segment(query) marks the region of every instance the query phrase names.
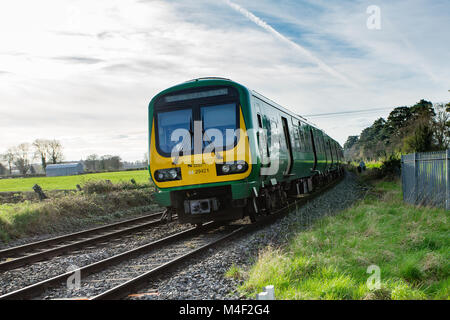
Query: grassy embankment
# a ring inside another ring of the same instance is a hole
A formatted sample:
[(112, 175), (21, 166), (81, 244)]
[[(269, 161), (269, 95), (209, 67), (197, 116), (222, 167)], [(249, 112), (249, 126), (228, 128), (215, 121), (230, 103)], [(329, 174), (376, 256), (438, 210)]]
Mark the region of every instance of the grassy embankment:
[[(319, 220), (304, 231), (304, 227), (298, 226), (297, 232), (293, 234), (290, 243), (284, 248), (267, 248), (262, 250), (257, 261), (250, 270), (242, 270), (234, 266), (228, 271), (227, 276), (244, 278), (245, 282), (238, 290), (250, 297), (261, 291), (263, 287), (270, 284), (274, 285), (277, 299), (448, 299), (450, 291), (450, 243), (448, 217), (449, 213), (442, 209), (409, 206), (403, 203), (400, 182), (377, 181), (374, 185), (374, 189), (360, 202), (338, 215)], [(366, 283), (371, 274), (366, 272), (371, 264), (380, 267), (381, 288), (370, 290)]]
[(135, 170), (133, 171), (129, 171), (111, 172), (88, 174), (70, 176), (54, 177), (42, 177), (24, 178), (4, 179), (0, 179), (0, 192), (33, 191), (32, 187), (36, 184), (40, 185), (45, 190), (75, 190), (77, 184), (82, 185), (88, 181), (93, 180), (109, 180), (114, 183), (124, 181), (130, 181), (133, 177), (137, 183), (149, 183), (149, 174), (147, 170)]
[[(96, 180), (90, 179), (82, 184), (83, 192), (73, 192), (40, 202), (25, 201), (13, 204), (0, 204), (0, 240), (6, 242), (11, 239), (54, 232), (69, 231), (79, 227), (93, 227), (123, 217), (131, 217), (146, 212), (152, 212), (160, 210), (154, 203), (152, 198), (153, 188), (150, 182), (133, 184), (131, 182), (109, 183), (104, 180)], [(136, 176), (132, 177), (137, 180)]]

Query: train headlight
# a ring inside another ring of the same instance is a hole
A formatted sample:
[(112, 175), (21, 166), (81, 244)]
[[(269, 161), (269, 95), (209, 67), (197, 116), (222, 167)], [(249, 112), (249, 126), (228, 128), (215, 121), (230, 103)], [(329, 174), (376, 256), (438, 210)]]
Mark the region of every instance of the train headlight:
[(172, 179), (176, 179), (178, 175), (178, 172), (174, 169), (173, 169), (169, 171), (169, 174)]
[(163, 169), (157, 170), (154, 172), (154, 176), (157, 181), (160, 182), (172, 181), (177, 180), (181, 180), (181, 169), (179, 168), (172, 168), (168, 169)]
[(217, 175), (222, 175), (235, 174), (242, 173), (248, 170), (248, 164), (244, 161), (238, 161), (234, 162), (229, 162), (222, 164), (216, 164), (216, 167)]

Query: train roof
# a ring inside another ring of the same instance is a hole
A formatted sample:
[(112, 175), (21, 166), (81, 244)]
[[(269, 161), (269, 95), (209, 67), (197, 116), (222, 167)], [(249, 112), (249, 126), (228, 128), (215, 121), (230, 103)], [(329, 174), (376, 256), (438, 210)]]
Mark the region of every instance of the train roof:
[(220, 77), (200, 77), (202, 78), (197, 78), (186, 81), (185, 83), (201, 81), (208, 80), (222, 80), (228, 82), (232, 82), (238, 84), (243, 87), (244, 87), (251, 93), (261, 99), (266, 101), (268, 103), (284, 112), (285, 112), (312, 126), (320, 130), (317, 126), (304, 117), (298, 114), (296, 114), (291, 111), (290, 110), (283, 107), (272, 100), (268, 98), (254, 90), (252, 90), (247, 87), (228, 78)]
[(246, 86), (227, 78), (210, 76), (211, 77), (204, 77), (192, 79), (176, 85), (169, 88), (161, 92), (156, 96), (154, 98), (163, 94), (167, 92), (178, 88), (189, 83), (198, 82), (216, 81), (235, 84), (244, 88), (252, 95), (262, 100), (276, 108), (294, 117), (298, 120), (303, 122), (311, 126), (320, 131), (325, 135), (331, 139), (336, 141), (328, 135), (325, 131), (321, 129), (315, 124), (300, 115), (293, 112), (261, 94), (254, 90), (250, 89)]
[(316, 125), (308, 120), (302, 116), (298, 114), (294, 113), (288, 109), (282, 106), (270, 99), (261, 94), (254, 90), (250, 90), (250, 91), (253, 95), (269, 104), (278, 109), (294, 117), (298, 120), (303, 122), (325, 133), (325, 132)]

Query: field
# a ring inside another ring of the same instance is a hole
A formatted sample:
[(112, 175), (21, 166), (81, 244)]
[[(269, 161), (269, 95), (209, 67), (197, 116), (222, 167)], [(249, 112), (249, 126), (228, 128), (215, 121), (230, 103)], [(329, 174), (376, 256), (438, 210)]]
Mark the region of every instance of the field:
[(32, 187), (36, 184), (40, 185), (45, 190), (75, 190), (77, 184), (83, 185), (87, 180), (110, 180), (114, 183), (121, 181), (129, 181), (133, 178), (138, 183), (147, 183), (149, 180), (149, 174), (147, 170), (136, 170), (134, 171), (129, 171), (111, 172), (88, 174), (71, 176), (53, 177), (16, 178), (14, 179), (0, 179), (0, 192), (33, 191)]
[[(267, 285), (274, 285), (277, 299), (450, 299), (450, 245), (448, 217), (449, 213), (443, 209), (410, 206), (403, 204), (400, 183), (396, 182), (377, 182), (372, 191), (366, 198), (337, 216), (329, 217), (319, 220), (307, 230), (294, 232), (290, 242), (285, 248), (266, 248), (260, 255), (256, 263), (248, 270), (229, 269), (228, 276), (240, 274), (246, 281), (239, 289), (249, 297), (253, 297)], [(367, 281), (375, 269), (379, 271), (379, 286), (370, 287)], [(370, 265), (373, 269), (368, 273)]]

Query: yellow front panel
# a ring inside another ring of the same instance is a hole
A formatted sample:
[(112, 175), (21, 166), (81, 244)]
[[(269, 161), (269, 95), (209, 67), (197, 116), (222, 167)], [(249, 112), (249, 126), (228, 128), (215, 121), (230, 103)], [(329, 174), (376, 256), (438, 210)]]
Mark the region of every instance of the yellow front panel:
[[(234, 149), (218, 152), (223, 158), (219, 161), (228, 162), (242, 160), (248, 163), (248, 169), (245, 173), (225, 175), (218, 176), (216, 173), (216, 167), (215, 163), (216, 159), (213, 154), (194, 155), (182, 156), (178, 159), (178, 164), (174, 165), (172, 157), (163, 157), (157, 152), (155, 142), (155, 127), (153, 119), (151, 138), (150, 153), (150, 169), (153, 180), (158, 188), (164, 188), (211, 183), (239, 180), (244, 179), (249, 176), (252, 168), (248, 136), (241, 137)], [(162, 169), (175, 168), (176, 167), (181, 168), (181, 172), (182, 180), (162, 182), (157, 182), (154, 176), (155, 170)], [(240, 113), (240, 129), (246, 133), (246, 129), (243, 117), (242, 111), (239, 107)]]

